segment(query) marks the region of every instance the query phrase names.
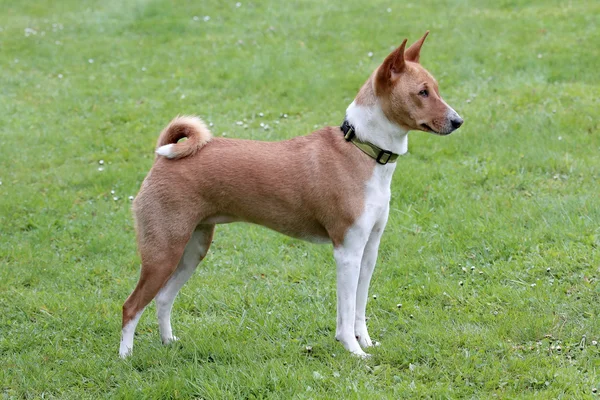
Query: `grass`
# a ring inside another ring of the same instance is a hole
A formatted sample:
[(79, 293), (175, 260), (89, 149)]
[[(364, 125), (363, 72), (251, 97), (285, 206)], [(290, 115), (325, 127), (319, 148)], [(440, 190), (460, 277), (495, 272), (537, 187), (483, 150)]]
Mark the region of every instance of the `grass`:
[[(582, 0), (531, 2), (516, 0), (389, 2), (275, 2), (165, 1), (1, 1), (0, 25), (0, 389), (2, 398), (459, 398), (591, 398), (600, 378), (600, 314), (599, 80), (599, 4)], [(400, 158), (392, 190), (392, 209), (371, 288), (368, 311), (371, 336), (382, 343), (367, 362), (350, 357), (335, 340), (335, 271), (330, 248), (296, 241), (258, 227), (236, 224), (219, 227), (210, 254), (176, 300), (172, 322), (181, 342), (164, 348), (159, 341), (154, 305), (147, 310), (138, 327), (134, 357), (124, 361), (117, 358), (121, 305), (137, 282), (139, 265), (128, 197), (135, 194), (153, 159), (153, 148), (160, 129), (176, 114), (198, 114), (213, 124), (214, 134), (273, 141), (305, 134), (320, 126), (339, 124), (356, 91), (385, 55), (407, 35), (412, 42), (430, 28), (421, 61), (438, 79), (445, 99), (465, 118), (465, 126), (447, 138), (412, 132), (407, 156)]]

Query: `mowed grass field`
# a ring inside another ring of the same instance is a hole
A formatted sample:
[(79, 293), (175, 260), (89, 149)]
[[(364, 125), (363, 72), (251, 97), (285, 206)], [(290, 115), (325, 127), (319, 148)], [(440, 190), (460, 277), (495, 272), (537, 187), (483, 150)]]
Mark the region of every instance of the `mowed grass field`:
[[(600, 2), (487, 0), (397, 2), (352, 0), (343, 2), (215, 1), (1, 1), (0, 16), (0, 398), (39, 398), (372, 399), (385, 398), (593, 398), (600, 385), (600, 193), (599, 84)], [(350, 356), (335, 340), (335, 270), (331, 247), (307, 244), (252, 225), (218, 226), (212, 250), (174, 302), (173, 325), (180, 342), (166, 348), (160, 343), (154, 305), (148, 307), (138, 327), (133, 357), (118, 359), (122, 304), (136, 284), (139, 271), (129, 196), (134, 196), (151, 165), (157, 134), (176, 114), (198, 114), (211, 124), (215, 135), (263, 140), (279, 140), (309, 133), (317, 127), (341, 124), (346, 108), (370, 73), (404, 37), (414, 41), (430, 29), (420, 61), (438, 79), (443, 97), (466, 119), (463, 128), (447, 137), (411, 132), (408, 154), (399, 160), (393, 183), (390, 219), (382, 241), (367, 311), (371, 336), (381, 344), (367, 361)]]

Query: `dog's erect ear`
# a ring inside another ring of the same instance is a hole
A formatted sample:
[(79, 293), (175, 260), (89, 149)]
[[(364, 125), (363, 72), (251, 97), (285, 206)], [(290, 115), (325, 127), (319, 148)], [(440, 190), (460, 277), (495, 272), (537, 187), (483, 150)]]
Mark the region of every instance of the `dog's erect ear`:
[(386, 83), (391, 81), (394, 76), (400, 74), (404, 69), (406, 65), (405, 62), (405, 47), (407, 42), (406, 38), (399, 47), (386, 57), (382, 64), (379, 68), (377, 74), (377, 81), (381, 84)]
[(426, 31), (424, 35), (419, 40), (414, 43), (406, 50), (405, 55), (405, 60), (418, 63), (419, 61), (420, 56), (420, 52), (422, 45), (429, 33), (429, 31)]

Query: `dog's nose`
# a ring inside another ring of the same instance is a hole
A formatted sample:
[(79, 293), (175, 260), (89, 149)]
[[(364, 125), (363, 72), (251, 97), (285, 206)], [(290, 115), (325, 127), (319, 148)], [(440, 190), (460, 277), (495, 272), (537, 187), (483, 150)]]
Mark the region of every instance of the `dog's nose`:
[(463, 123), (464, 121), (462, 118), (458, 117), (451, 120), (451, 124), (453, 129), (454, 130), (458, 129)]

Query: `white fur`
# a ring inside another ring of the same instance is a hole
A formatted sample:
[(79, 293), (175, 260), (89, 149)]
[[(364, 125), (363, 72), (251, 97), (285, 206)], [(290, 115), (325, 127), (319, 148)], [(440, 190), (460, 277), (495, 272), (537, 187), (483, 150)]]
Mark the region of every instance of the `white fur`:
[(120, 345), (119, 354), (121, 358), (125, 358), (132, 353), (133, 345), (133, 340), (136, 327), (143, 312), (142, 310), (122, 328), (122, 335)]
[(446, 115), (447, 120), (451, 121), (454, 120), (458, 119), (462, 119), (458, 113), (444, 102), (447, 105), (448, 109)]
[(165, 345), (178, 339), (173, 335), (170, 319), (172, 307), (175, 299), (179, 291), (192, 275), (199, 263), (200, 259), (206, 255), (208, 248), (204, 245), (206, 232), (197, 229), (192, 235), (185, 249), (182, 257), (176, 270), (164, 286), (158, 293), (155, 299), (157, 308), (157, 314), (161, 339)]
[(168, 158), (172, 158), (176, 155), (172, 151), (174, 144), (168, 144), (160, 147), (155, 152), (159, 155), (164, 156)]
[(395, 123), (390, 121), (384, 114), (382, 109), (379, 104), (372, 106), (365, 106), (357, 105), (354, 100), (346, 110), (346, 119), (355, 127), (356, 135), (360, 140), (367, 141), (383, 149), (400, 155), (405, 154), (408, 150), (408, 132)]
[[(391, 181), (397, 163), (383, 165), (376, 165), (372, 177), (366, 182), (364, 212), (347, 231), (342, 245), (334, 249), (334, 256), (337, 266), (337, 296), (338, 300), (336, 338), (352, 353), (362, 357), (368, 356), (361, 347), (371, 347), (373, 343), (367, 331), (365, 311), (368, 297), (368, 288), (375, 265), (380, 239), (388, 219)], [(407, 132), (389, 121), (383, 114), (379, 105), (371, 106), (357, 106), (354, 102), (348, 107), (347, 117), (350, 123), (355, 126), (357, 138), (368, 141), (384, 149), (403, 155), (407, 150)]]

